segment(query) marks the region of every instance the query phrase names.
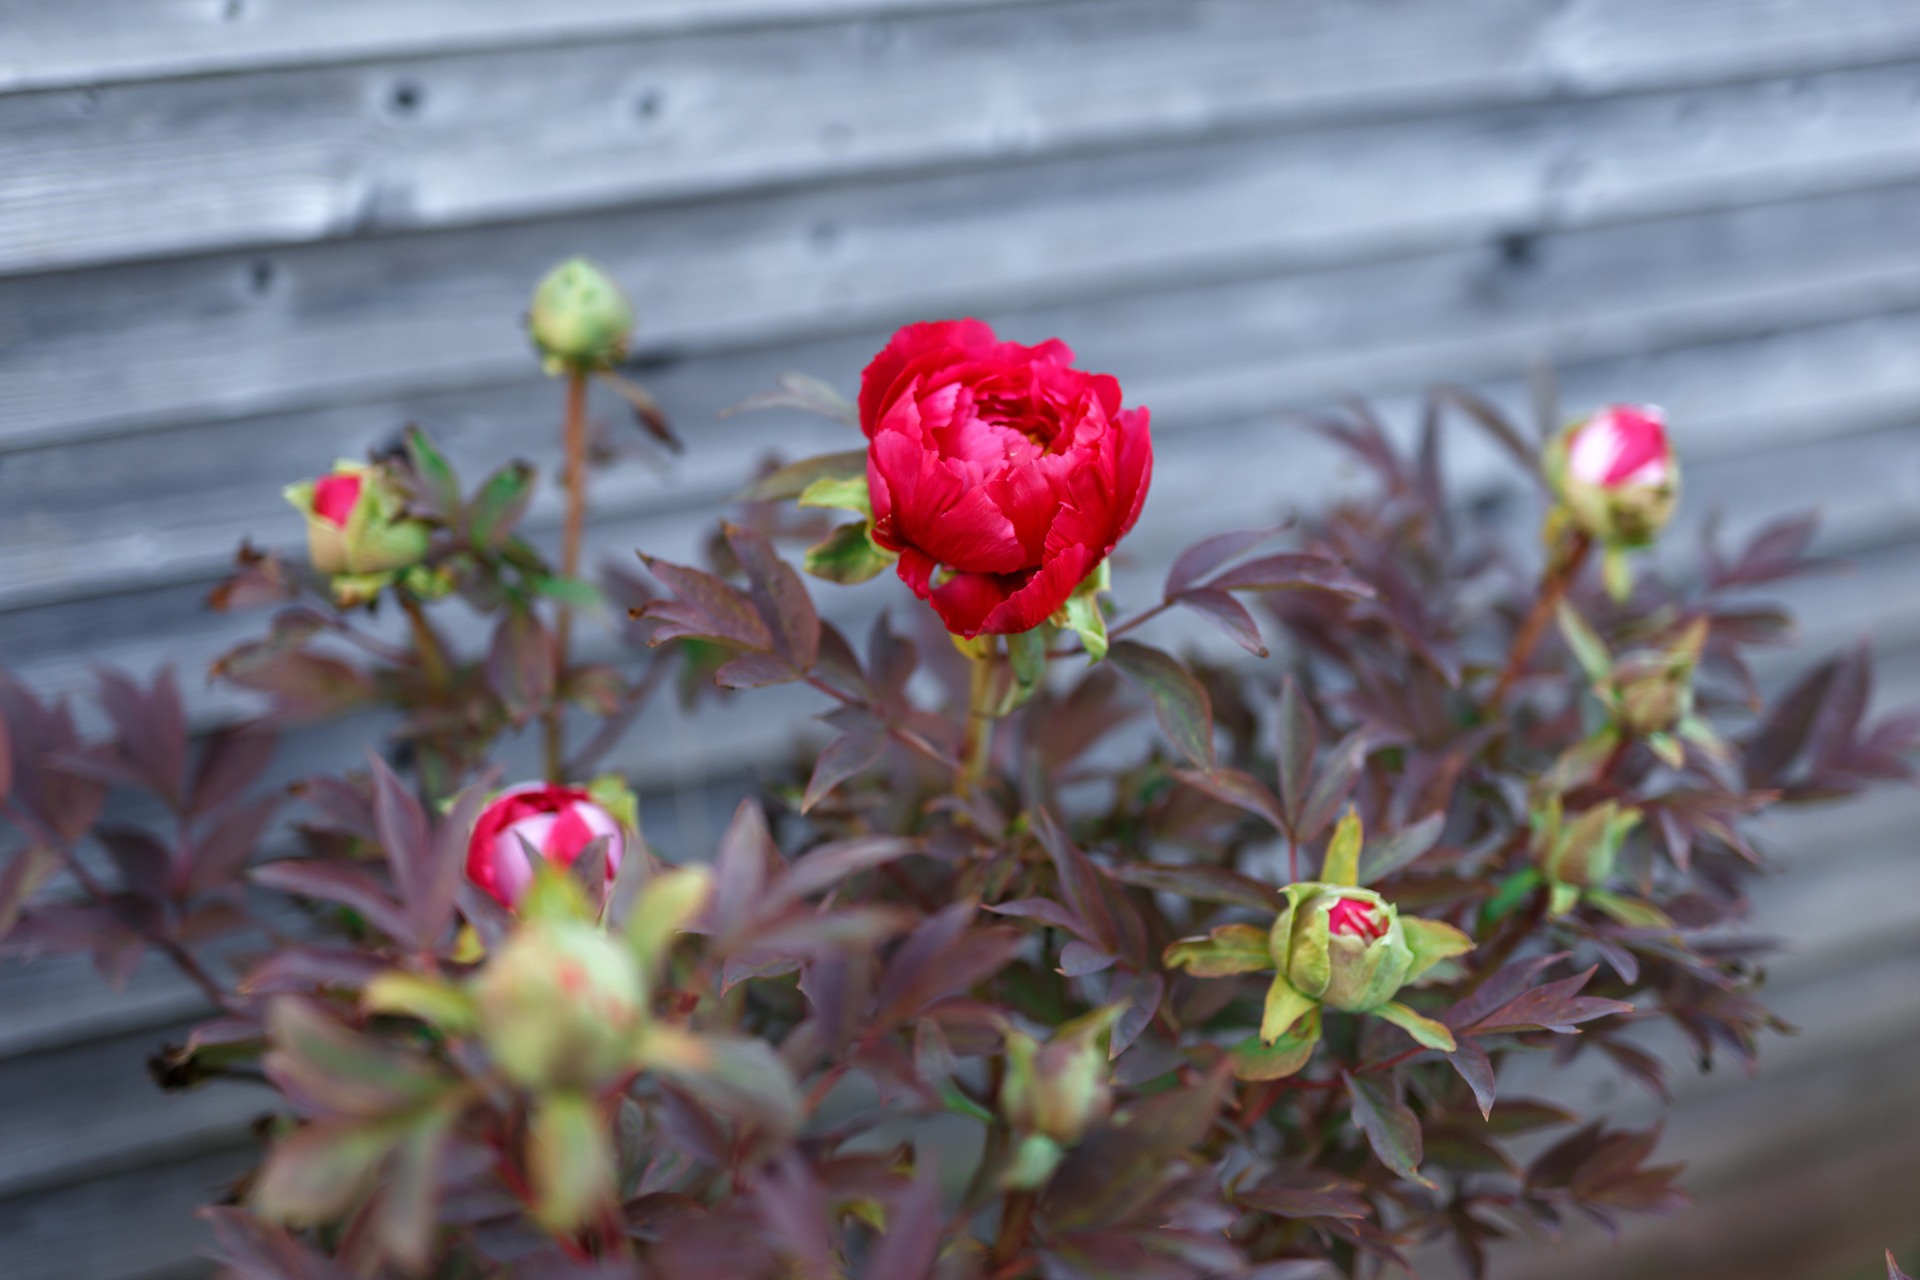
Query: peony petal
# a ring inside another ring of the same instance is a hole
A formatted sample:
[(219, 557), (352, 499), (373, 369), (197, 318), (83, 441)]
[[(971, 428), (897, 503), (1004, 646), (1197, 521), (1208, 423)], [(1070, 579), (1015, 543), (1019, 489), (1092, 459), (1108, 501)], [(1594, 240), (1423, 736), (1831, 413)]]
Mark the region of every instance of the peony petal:
[(999, 575), (956, 571), (947, 581), (932, 589), (930, 599), (949, 632), (969, 638), (993, 629), (991, 619), (1009, 597), (1011, 585), (1024, 575)]

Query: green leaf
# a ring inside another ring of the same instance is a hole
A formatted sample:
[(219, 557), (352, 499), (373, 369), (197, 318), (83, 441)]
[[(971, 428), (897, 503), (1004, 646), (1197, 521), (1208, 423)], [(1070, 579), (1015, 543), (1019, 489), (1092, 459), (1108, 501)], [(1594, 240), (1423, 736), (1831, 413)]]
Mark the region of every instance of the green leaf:
[(652, 974), (677, 933), (705, 908), (712, 891), (712, 877), (705, 868), (675, 868), (654, 876), (644, 887), (627, 920), (625, 932), (628, 944), (644, 973)]
[(1199, 977), (1219, 977), (1274, 968), (1266, 930), (1242, 923), (1218, 926), (1207, 937), (1183, 939), (1170, 944), (1163, 953), (1163, 965), (1169, 968), (1181, 968)]
[(534, 491), (535, 469), (525, 462), (515, 461), (497, 471), (486, 480), (468, 509), (467, 523), (470, 540), (477, 547), (499, 546), (507, 539), (526, 510)]
[(1358, 815), (1350, 808), (1338, 823), (1326, 853), (1320, 877), (1322, 883), (1346, 886), (1358, 886), (1358, 863), (1363, 837), (1362, 825)]
[(414, 470), (422, 484), (423, 491), (419, 496), (433, 514), (450, 521), (460, 511), (461, 495), (457, 474), (420, 427), (412, 424), (406, 431), (405, 446)]
[(1603, 640), (1567, 602), (1563, 600), (1557, 606), (1556, 617), (1562, 636), (1576, 660), (1591, 681), (1598, 682), (1606, 678), (1612, 671), (1612, 657)]
[(852, 585), (870, 580), (894, 564), (898, 556), (879, 547), (870, 538), (869, 525), (862, 520), (838, 525), (824, 540), (808, 548), (803, 558), (803, 568), (811, 575), (844, 585)]
[(564, 1091), (540, 1096), (530, 1117), (528, 1133), (528, 1164), (536, 1200), (534, 1211), (539, 1221), (553, 1232), (569, 1231), (589, 1221), (600, 1208), (613, 1200), (613, 1154), (609, 1135), (592, 1099), (583, 1093)]
[(1371, 1011), (1376, 1015), (1404, 1029), (1418, 1042), (1425, 1047), (1451, 1053), (1456, 1051), (1457, 1045), (1451, 1030), (1442, 1023), (1425, 1017), (1407, 1006), (1396, 1002), (1389, 1002)]
[(1436, 1185), (1419, 1174), (1418, 1167), (1424, 1154), (1419, 1121), (1410, 1110), (1394, 1096), (1387, 1085), (1370, 1077), (1347, 1074), (1346, 1079), (1352, 1103), (1352, 1117), (1356, 1126), (1365, 1133), (1376, 1156), (1397, 1175), (1431, 1189)]
[(398, 970), (390, 970), (374, 977), (362, 992), (361, 1007), (371, 1013), (398, 1014), (413, 1017), (450, 1035), (459, 1036), (469, 1034), (477, 1024), (477, 1012), (470, 995), (449, 983)]
[(1652, 903), (1639, 898), (1597, 889), (1588, 889), (1584, 895), (1585, 900), (1619, 923), (1630, 928), (1653, 929), (1672, 929), (1676, 926), (1669, 916)]
[(1124, 639), (1113, 644), (1109, 656), (1120, 675), (1151, 701), (1161, 727), (1176, 748), (1193, 764), (1204, 769), (1214, 763), (1213, 720), (1210, 701), (1204, 688), (1192, 674), (1165, 652)]
[(598, 609), (604, 606), (604, 597), (597, 587), (586, 581), (554, 575), (542, 575), (532, 578), (531, 585), (536, 593), (579, 608), (588, 609)]
[(1504, 918), (1519, 906), (1542, 882), (1538, 869), (1530, 866), (1522, 869), (1502, 881), (1492, 897), (1482, 907), (1482, 920), (1488, 923), (1494, 923)]
[(867, 476), (864, 469), (857, 475), (848, 477), (822, 476), (808, 484), (797, 499), (797, 506), (853, 511), (871, 521), (872, 515)]
[(389, 1122), (306, 1125), (275, 1143), (252, 1190), (252, 1207), (264, 1219), (297, 1225), (310, 1225), (345, 1215), (371, 1186), (381, 1165), (407, 1134), (406, 1127)]
[(788, 408), (813, 413), (857, 427), (859, 423), (857, 407), (828, 383), (803, 373), (789, 371), (781, 374), (777, 379), (779, 390), (758, 393), (722, 411), (719, 416), (724, 417), (747, 411), (777, 408)]
[(413, 1119), (394, 1152), (376, 1212), (376, 1233), (391, 1256), (416, 1273), (425, 1272), (429, 1265), (438, 1222), (441, 1172), (446, 1141), (461, 1111), (458, 1105), (432, 1107)]
[(1306, 1065), (1321, 1037), (1321, 1009), (1316, 1005), (1271, 1044), (1265, 1044), (1258, 1035), (1247, 1038), (1231, 1050), (1234, 1074), (1239, 1079), (1257, 1081), (1279, 1079), (1296, 1073)]
[(267, 1021), (272, 1050), (264, 1061), (269, 1072), (308, 1099), (337, 1114), (372, 1118), (417, 1105), (444, 1091), (451, 1080), (435, 1065), (354, 1030), (329, 1017), (315, 1003), (296, 997), (280, 997), (270, 1007)]
[(821, 479), (848, 479), (866, 476), (867, 453), (864, 449), (811, 457), (784, 466), (734, 495), (733, 501), (775, 501), (799, 497), (811, 484)]

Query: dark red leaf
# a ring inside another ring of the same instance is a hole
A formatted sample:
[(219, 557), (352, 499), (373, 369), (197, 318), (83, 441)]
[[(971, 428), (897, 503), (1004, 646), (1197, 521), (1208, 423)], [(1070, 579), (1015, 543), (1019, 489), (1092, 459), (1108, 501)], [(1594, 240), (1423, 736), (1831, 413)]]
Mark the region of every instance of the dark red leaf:
[(172, 808), (180, 809), (187, 748), (185, 716), (172, 667), (163, 667), (155, 674), (151, 689), (143, 692), (129, 677), (107, 668), (94, 668), (99, 685), (98, 699), (115, 726), (122, 752), (149, 788)]
[(202, 816), (217, 809), (237, 796), (256, 780), (272, 758), (277, 742), (276, 735), (257, 724), (244, 724), (219, 730), (207, 737), (202, 744), (192, 782), (187, 794), (187, 811), (190, 816)]
[(844, 730), (820, 753), (802, 799), (801, 812), (807, 812), (841, 782), (872, 766), (883, 756), (888, 740), (888, 726), (863, 708), (849, 707), (833, 714), (834, 724)]
[(817, 613), (800, 575), (776, 554), (766, 536), (756, 530), (728, 523), (722, 525), (728, 544), (749, 578), (751, 600), (771, 631), (774, 652), (786, 658), (801, 674), (813, 668), (818, 649), (820, 625)]
[(1114, 642), (1108, 657), (1122, 676), (1151, 702), (1162, 729), (1176, 748), (1195, 766), (1206, 767), (1214, 763), (1213, 721), (1211, 705), (1205, 690), (1186, 668), (1163, 652), (1125, 639)]
[(390, 897), (384, 886), (369, 873), (355, 866), (318, 860), (297, 859), (270, 862), (253, 867), (249, 878), (262, 886), (332, 902), (351, 908), (380, 930), (396, 940), (411, 941), (413, 933), (411, 922), (402, 907)]
[(1241, 530), (1211, 536), (1187, 548), (1174, 562), (1165, 583), (1165, 596), (1170, 599), (1179, 595), (1230, 560), (1280, 532), (1281, 526)]
[(553, 697), (556, 676), (554, 639), (532, 610), (511, 607), (495, 627), (485, 666), (488, 683), (515, 725), (523, 724), (544, 710)]
[(1209, 587), (1189, 589), (1172, 598), (1176, 603), (1193, 610), (1212, 623), (1248, 652), (1262, 658), (1270, 656), (1256, 621), (1243, 605), (1227, 592)]
[(1296, 837), (1310, 788), (1319, 739), (1318, 721), (1311, 706), (1291, 674), (1284, 679), (1278, 710), (1278, 781), (1284, 817), (1283, 828)]
[(1235, 1198), (1240, 1205), (1291, 1218), (1328, 1217), (1356, 1219), (1371, 1216), (1372, 1206), (1362, 1193), (1362, 1185), (1329, 1170), (1308, 1167), (1283, 1169), (1270, 1175), (1254, 1188), (1239, 1192)]
[(1033, 815), (1034, 829), (1053, 862), (1065, 904), (1084, 923), (1092, 941), (1106, 952), (1117, 952), (1120, 948), (1120, 934), (1103, 894), (1100, 873), (1063, 832), (1048, 811), (1038, 808)]
[(1318, 556), (1303, 554), (1282, 554), (1252, 560), (1231, 568), (1204, 585), (1215, 590), (1240, 590), (1263, 591), (1307, 588), (1324, 590), (1355, 599), (1372, 599), (1376, 593), (1373, 587), (1355, 577), (1341, 563)]
[(1258, 780), (1241, 771), (1224, 766), (1215, 765), (1200, 769), (1177, 769), (1173, 772), (1181, 781), (1217, 799), (1265, 819), (1278, 830), (1286, 831), (1287, 824), (1278, 799)]
[(1335, 819), (1351, 794), (1365, 761), (1369, 746), (1365, 730), (1356, 730), (1335, 746), (1321, 763), (1301, 810), (1295, 833), (1296, 840), (1303, 844), (1315, 840)]
[(193, 840), (189, 885), (193, 890), (202, 891), (218, 886), (239, 873), (256, 850), (267, 825), (280, 804), (280, 796), (269, 795), (239, 806), (209, 831)]
[(716, 576), (696, 569), (642, 556), (647, 568), (675, 594), (673, 600), (655, 599), (643, 607), (643, 616), (662, 622), (649, 641), (652, 646), (683, 637), (697, 637), (751, 650), (771, 653), (774, 643), (769, 627), (748, 597)]
[(761, 911), (761, 897), (772, 865), (779, 863), (778, 854), (759, 803), (750, 798), (741, 802), (731, 823), (720, 842), (714, 864), (714, 888), (710, 914), (712, 932), (720, 938), (731, 938)]
[(1262, 882), (1224, 868), (1206, 865), (1121, 864), (1110, 869), (1107, 874), (1125, 883), (1155, 891), (1169, 893), (1195, 900), (1236, 904), (1262, 911), (1277, 912), (1282, 901), (1279, 891)]
[(94, 836), (107, 851), (119, 872), (122, 886), (128, 893), (163, 901), (170, 896), (173, 878), (173, 859), (170, 851), (148, 832), (136, 828), (116, 826), (102, 826), (95, 829)]

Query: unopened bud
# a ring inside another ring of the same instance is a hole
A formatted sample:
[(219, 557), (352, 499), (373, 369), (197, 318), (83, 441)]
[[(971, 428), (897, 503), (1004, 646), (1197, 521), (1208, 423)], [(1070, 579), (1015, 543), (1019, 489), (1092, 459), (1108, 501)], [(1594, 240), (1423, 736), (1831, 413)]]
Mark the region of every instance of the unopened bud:
[(618, 286), (601, 268), (582, 258), (573, 258), (552, 269), (536, 287), (528, 318), (530, 334), (550, 373), (607, 366), (624, 359), (635, 320), (632, 307)]
[(1679, 465), (1666, 433), (1664, 412), (1654, 405), (1611, 405), (1563, 430), (1548, 446), (1545, 460), (1547, 473), (1562, 501), (1568, 519), (1584, 533), (1611, 547), (1634, 547), (1647, 545), (1667, 523), (1678, 497)]
[(1002, 1108), (1008, 1122), (1021, 1131), (1043, 1135), (1064, 1147), (1077, 1142), (1091, 1125), (1107, 1116), (1112, 1102), (1105, 1035), (1120, 1012), (1120, 1006), (1108, 1006), (1061, 1026), (1044, 1046), (1020, 1032), (1012, 1032), (1008, 1039), (1009, 1063), (1001, 1094)]
[(310, 561), (316, 571), (336, 580), (336, 597), (342, 604), (361, 603), (399, 572), (417, 566), (428, 552), (431, 530), (425, 522), (406, 516), (406, 493), (383, 466), (340, 460), (330, 475), (286, 487), (284, 497), (306, 517)]
[(474, 988), (482, 1034), (503, 1074), (529, 1087), (593, 1088), (631, 1064), (636, 1031), (643, 1017), (643, 985), (630, 951), (593, 925), (582, 921), (552, 920), (522, 926), (488, 962)]

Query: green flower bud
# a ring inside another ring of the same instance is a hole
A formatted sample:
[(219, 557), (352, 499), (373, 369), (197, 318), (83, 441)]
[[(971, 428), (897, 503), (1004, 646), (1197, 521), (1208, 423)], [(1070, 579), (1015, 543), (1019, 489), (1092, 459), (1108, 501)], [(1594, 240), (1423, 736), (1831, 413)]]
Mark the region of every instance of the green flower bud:
[(1387, 1002), (1406, 981), (1414, 961), (1395, 907), (1369, 889), (1309, 882), (1287, 886), (1288, 906), (1276, 920), (1270, 934), (1270, 952), (1276, 966), (1297, 992), (1323, 1005), (1349, 1012), (1367, 1011)]
[(1546, 476), (1561, 500), (1561, 518), (1611, 549), (1648, 545), (1670, 519), (1678, 497), (1679, 466), (1665, 431), (1664, 414), (1655, 406), (1613, 405), (1567, 427), (1548, 444), (1543, 459)]
[(1641, 817), (1640, 811), (1611, 800), (1584, 811), (1568, 822), (1563, 812), (1561, 798), (1554, 794), (1534, 816), (1530, 844), (1545, 877), (1554, 886), (1568, 886), (1578, 889), (1600, 889), (1612, 877), (1619, 848)]
[(536, 1088), (593, 1088), (632, 1065), (636, 1035), (644, 1019), (643, 983), (631, 951), (593, 925), (579, 920), (545, 918), (522, 926), (493, 956), (475, 982), (474, 991), (481, 1033), (502, 1071), (517, 1083)]
[(315, 570), (334, 579), (336, 599), (345, 606), (369, 600), (394, 577), (419, 565), (428, 552), (432, 527), (406, 515), (407, 494), (385, 467), (340, 459), (328, 476), (287, 486), (283, 496), (306, 517), (310, 560)]
[(572, 258), (549, 271), (536, 288), (528, 318), (529, 331), (549, 373), (605, 367), (624, 359), (635, 322), (633, 309), (619, 287), (602, 269), (582, 258)]
[(1697, 619), (1665, 650), (1630, 651), (1615, 662), (1610, 672), (1595, 685), (1595, 694), (1617, 722), (1639, 734), (1666, 733), (1692, 714), (1694, 701), (1692, 680), (1708, 633), (1707, 619)]
[(1107, 1116), (1112, 1104), (1105, 1036), (1122, 1007), (1109, 1006), (1062, 1025), (1044, 1046), (1017, 1030), (1008, 1034), (1008, 1070), (1001, 1088), (1001, 1108), (1009, 1123), (1022, 1132), (1043, 1135), (1063, 1147), (1077, 1142), (1091, 1125)]

